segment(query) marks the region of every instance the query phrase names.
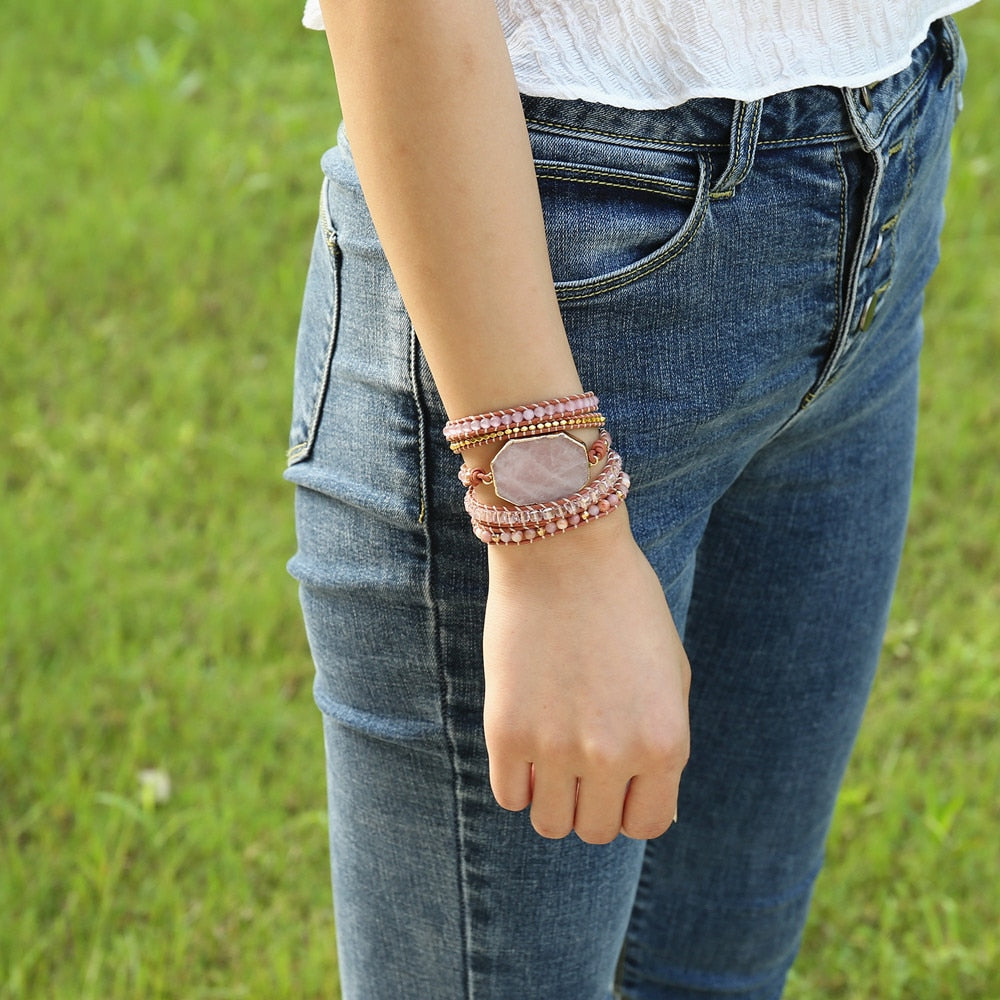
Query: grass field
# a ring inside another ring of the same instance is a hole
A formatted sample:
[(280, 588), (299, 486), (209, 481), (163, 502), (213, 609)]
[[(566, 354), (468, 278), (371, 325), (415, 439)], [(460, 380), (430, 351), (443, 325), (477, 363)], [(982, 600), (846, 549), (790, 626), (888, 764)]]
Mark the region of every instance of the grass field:
[[(292, 550), (291, 491), (282, 481), (294, 329), (315, 213), (319, 158), (339, 117), (323, 38), (299, 29), (295, 2), (144, 4), (56, 3), (0, 7), (0, 84), (4, 145), (0, 160), (0, 782), (0, 1000), (83, 1000), (335, 997), (336, 968), (328, 890), (320, 731), (310, 696), (311, 668), (285, 560)], [(1000, 508), (998, 501), (1000, 310), (1000, 80), (993, 69), (1000, 44), (1000, 15), (985, 4), (961, 16), (973, 64), (958, 136), (943, 262), (929, 297), (921, 450), (909, 547), (870, 716), (846, 784), (803, 953), (787, 992), (790, 1000), (998, 1000), (1000, 994), (999, 892)]]

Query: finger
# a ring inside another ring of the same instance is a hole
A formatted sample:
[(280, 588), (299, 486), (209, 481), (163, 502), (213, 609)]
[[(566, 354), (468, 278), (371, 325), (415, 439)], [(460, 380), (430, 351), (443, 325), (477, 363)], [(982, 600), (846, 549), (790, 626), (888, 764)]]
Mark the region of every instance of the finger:
[(625, 835), (635, 839), (652, 839), (664, 833), (675, 820), (677, 813), (678, 776), (655, 777), (640, 775), (631, 780), (625, 800), (621, 826), (621, 830)]
[(574, 829), (578, 836), (587, 843), (598, 844), (610, 843), (621, 831), (623, 824), (623, 807), (628, 787), (627, 782), (607, 780), (586, 776), (580, 780), (574, 824)]
[(556, 769), (540, 767), (536, 764), (534, 771), (534, 782), (531, 800), (531, 821), (534, 828), (541, 836), (552, 839), (560, 839), (566, 836), (573, 830), (577, 788), (576, 778), (570, 773)]
[(489, 770), (491, 787), (496, 800), (502, 808), (512, 811), (521, 811), (532, 801), (532, 769), (528, 761), (506, 759), (490, 754), (489, 759)]

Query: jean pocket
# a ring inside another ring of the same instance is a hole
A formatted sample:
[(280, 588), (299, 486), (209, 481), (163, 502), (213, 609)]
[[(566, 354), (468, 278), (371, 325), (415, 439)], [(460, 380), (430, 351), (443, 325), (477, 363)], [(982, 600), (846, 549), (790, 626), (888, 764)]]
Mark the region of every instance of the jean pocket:
[(559, 160), (535, 159), (556, 292), (561, 302), (597, 296), (643, 278), (678, 258), (692, 242), (705, 217), (709, 201), (710, 168), (706, 157), (699, 154), (661, 153), (653, 171), (623, 169), (619, 164), (570, 162)]
[(308, 458), (312, 451), (323, 408), (337, 336), (339, 322), (341, 253), (336, 230), (331, 219), (328, 202), (329, 181), (324, 179), (321, 191), (319, 216), (309, 266), (296, 347), (292, 421), (286, 463), (291, 466)]

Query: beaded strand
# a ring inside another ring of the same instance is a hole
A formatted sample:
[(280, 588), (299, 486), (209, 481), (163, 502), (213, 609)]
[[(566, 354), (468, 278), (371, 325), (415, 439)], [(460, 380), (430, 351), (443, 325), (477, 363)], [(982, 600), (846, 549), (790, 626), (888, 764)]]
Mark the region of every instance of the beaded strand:
[(529, 433), (529, 428), (538, 428), (532, 433), (549, 433), (572, 426), (588, 426), (603, 425), (603, 416), (599, 424), (577, 422), (586, 417), (598, 417), (599, 400), (594, 393), (588, 392), (574, 396), (568, 396), (462, 418), (448, 422), (443, 430), (452, 450), (456, 451), (503, 437), (514, 437)]

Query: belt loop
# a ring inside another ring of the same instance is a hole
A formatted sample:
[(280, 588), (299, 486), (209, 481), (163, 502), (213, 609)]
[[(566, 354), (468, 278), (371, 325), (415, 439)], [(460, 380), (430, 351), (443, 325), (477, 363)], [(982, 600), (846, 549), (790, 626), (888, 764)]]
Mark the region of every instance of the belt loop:
[(858, 143), (865, 152), (870, 153), (877, 149), (882, 116), (876, 112), (871, 97), (871, 86), (859, 88), (841, 88), (841, 94), (844, 102), (846, 114)]
[(763, 99), (750, 102), (735, 101), (730, 137), (730, 150), (728, 163), (720, 176), (711, 189), (711, 197), (716, 198), (729, 197), (748, 174), (752, 166), (758, 139), (763, 106)]

